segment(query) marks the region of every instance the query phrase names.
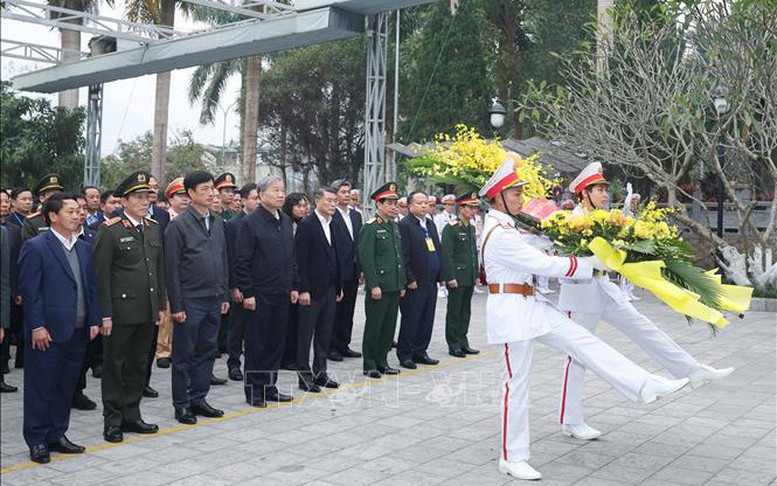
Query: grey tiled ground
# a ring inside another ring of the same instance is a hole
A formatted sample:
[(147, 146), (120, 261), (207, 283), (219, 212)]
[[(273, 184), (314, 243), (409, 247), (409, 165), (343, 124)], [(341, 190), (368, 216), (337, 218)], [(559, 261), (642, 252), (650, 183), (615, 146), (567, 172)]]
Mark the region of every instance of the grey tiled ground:
[[(292, 406), (254, 410), (244, 404), (238, 383), (211, 389), (210, 402), (228, 411), (226, 419), (182, 427), (172, 417), (169, 370), (154, 369), (153, 384), (161, 393), (160, 398), (142, 402), (145, 420), (159, 423), (163, 432), (153, 437), (133, 436), (117, 447), (101, 441), (101, 411), (73, 412), (69, 438), (90, 448), (87, 455), (56, 459), (47, 466), (30, 466), (21, 434), (21, 393), (2, 395), (1, 451), (2, 485), (209, 485), (340, 485), (503, 484), (511, 481), (497, 472), (498, 442), (498, 384), (502, 370), (499, 352), (484, 343), (485, 295), (475, 295), (471, 342), (485, 351), (477, 358), (456, 359), (447, 355), (444, 340), (444, 301), (440, 299), (431, 355), (442, 359), (441, 365), (402, 373), (401, 377), (366, 382), (357, 359), (331, 365), (337, 379), (348, 385), (333, 393), (307, 396), (297, 389), (294, 375), (284, 371), (279, 384), (300, 399)], [(554, 350), (537, 344), (532, 375), (531, 419), (533, 440), (531, 463), (544, 474), (543, 485), (762, 485), (775, 484), (775, 313), (754, 312), (713, 338), (702, 324), (688, 328), (686, 321), (649, 297), (636, 305), (702, 362), (718, 366), (737, 366), (737, 371), (725, 381), (693, 391), (689, 389), (648, 406), (630, 403), (589, 373), (586, 403), (590, 424), (604, 431), (602, 439), (586, 443), (561, 436), (556, 420), (563, 357)], [(639, 348), (608, 326), (600, 327), (600, 336), (652, 372), (659, 369)], [(360, 297), (355, 334), (358, 348), (363, 323)], [(87, 394), (99, 398), (99, 382), (90, 377)], [(12, 370), (6, 381), (21, 384), (22, 370)], [(225, 376), (225, 360), (217, 360), (217, 374)]]

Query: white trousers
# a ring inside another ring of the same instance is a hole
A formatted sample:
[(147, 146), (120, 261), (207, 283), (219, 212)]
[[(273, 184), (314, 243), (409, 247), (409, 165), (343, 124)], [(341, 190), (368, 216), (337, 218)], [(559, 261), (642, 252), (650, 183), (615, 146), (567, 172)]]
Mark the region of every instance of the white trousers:
[[(638, 345), (674, 377), (679, 378), (687, 376), (701, 365), (630, 303), (626, 302), (620, 303), (608, 298), (602, 312), (594, 313), (570, 312), (569, 316), (578, 324), (595, 335), (598, 321), (605, 321), (625, 335)], [(576, 425), (584, 423), (583, 397), (584, 393), (585, 364), (579, 362), (572, 356), (568, 356), (564, 363), (560, 403), (559, 420), (561, 424)]]
[(530, 458), (529, 397), (530, 373), (534, 340), (563, 351), (592, 370), (605, 381), (631, 400), (637, 401), (642, 387), (653, 375), (631, 361), (582, 327), (570, 320), (559, 315), (560, 324), (556, 326), (548, 333), (530, 340), (512, 342), (503, 344), (503, 351), (506, 369), (506, 376), (502, 386), (501, 404), (502, 412), (501, 428), (502, 444), (502, 456), (506, 461), (513, 462), (525, 461)]

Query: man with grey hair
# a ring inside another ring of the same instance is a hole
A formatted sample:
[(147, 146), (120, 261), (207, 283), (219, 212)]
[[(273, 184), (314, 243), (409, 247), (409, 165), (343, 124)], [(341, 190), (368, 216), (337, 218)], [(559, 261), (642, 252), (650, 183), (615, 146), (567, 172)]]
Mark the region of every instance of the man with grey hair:
[[(299, 222), (295, 237), (296, 256), (298, 265), (299, 299), (300, 315), (296, 357), (300, 389), (309, 392), (321, 392), (320, 387), (336, 388), (340, 385), (327, 375), (327, 357), (331, 340), (335, 314), (336, 304), (342, 297), (342, 289), (341, 280), (335, 247), (335, 228), (332, 224), (332, 218), (336, 210), (336, 193), (332, 187), (321, 187), (316, 190), (314, 195), (315, 207), (314, 211)], [(310, 354), (311, 340), (314, 344), (314, 354), (312, 370), (310, 364)]]
[(271, 176), (259, 181), (258, 188), (260, 204), (254, 212), (245, 216), (235, 238), (234, 286), (242, 296), (245, 324), (245, 339), (244, 390), (247, 403), (257, 407), (266, 407), (267, 401), (288, 402), (294, 398), (289, 395), (280, 393), (276, 385), (278, 371), (283, 353), (289, 304), (297, 302), (298, 292), (293, 287), (296, 277), (296, 264), (294, 254), (294, 238), (291, 219), (281, 211), (285, 197), (284, 182), (279, 177)]

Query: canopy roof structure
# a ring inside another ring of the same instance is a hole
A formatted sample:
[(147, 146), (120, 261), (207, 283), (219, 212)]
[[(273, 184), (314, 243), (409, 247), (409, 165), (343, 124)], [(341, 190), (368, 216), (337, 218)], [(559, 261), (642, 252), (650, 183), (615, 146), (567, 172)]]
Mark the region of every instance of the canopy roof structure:
[[(365, 17), (384, 12), (431, 3), (437, 0), (298, 0), (293, 6), (269, 0), (253, 0), (243, 4), (217, 0), (183, 0), (188, 2), (245, 16), (247, 20), (224, 26), (191, 33), (185, 33), (150, 24), (138, 24), (85, 12), (78, 12), (27, 0), (4, 0), (5, 7), (0, 15), (4, 18), (78, 30), (138, 42), (138, 47), (69, 62), (18, 75), (12, 79), (15, 89), (48, 93), (193, 66), (288, 49), (352, 37), (364, 33)], [(75, 23), (63, 22), (62, 16), (81, 22)], [(255, 7), (262, 7), (262, 11), (256, 11)]]

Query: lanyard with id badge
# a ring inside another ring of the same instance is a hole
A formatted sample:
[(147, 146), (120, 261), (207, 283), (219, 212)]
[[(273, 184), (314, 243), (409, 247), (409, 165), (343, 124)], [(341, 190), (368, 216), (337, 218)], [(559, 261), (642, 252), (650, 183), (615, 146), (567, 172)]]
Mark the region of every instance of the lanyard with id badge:
[(429, 252), (435, 252), (436, 250), (433, 240), (430, 235), (428, 229), (424, 227), (422, 227), (423, 230), (425, 234), (425, 239), (427, 246)]

